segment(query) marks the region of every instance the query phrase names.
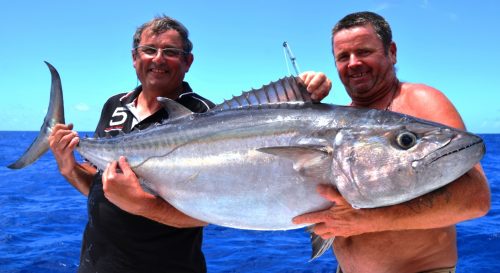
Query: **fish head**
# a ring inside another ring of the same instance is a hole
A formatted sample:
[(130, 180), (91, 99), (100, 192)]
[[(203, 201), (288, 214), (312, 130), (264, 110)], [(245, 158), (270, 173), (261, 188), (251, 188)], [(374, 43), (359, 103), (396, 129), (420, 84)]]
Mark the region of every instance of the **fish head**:
[(390, 116), (373, 123), (339, 130), (334, 140), (333, 147), (333, 159), (334, 179), (338, 189), (347, 201), (354, 207), (365, 208), (385, 206), (405, 202), (441, 187), (455, 180), (473, 167), (484, 155), (485, 147), (481, 138), (473, 134), (439, 124), (418, 119), (408, 116)]

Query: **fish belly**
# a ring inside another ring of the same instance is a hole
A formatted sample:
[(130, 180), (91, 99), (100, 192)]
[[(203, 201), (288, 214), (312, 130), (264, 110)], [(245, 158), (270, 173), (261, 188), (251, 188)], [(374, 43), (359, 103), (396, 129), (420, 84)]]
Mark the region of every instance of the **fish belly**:
[(251, 139), (222, 140), (215, 142), (186, 145), (169, 153), (162, 157), (151, 158), (135, 169), (136, 173), (145, 180), (147, 186), (179, 210), (193, 217), (210, 223), (233, 228), (260, 230), (285, 230), (303, 227), (292, 223), (292, 218), (303, 213), (315, 211), (329, 207), (330, 203), (316, 193), (316, 188), (320, 179), (313, 177), (307, 177), (294, 170), (292, 160), (260, 152), (255, 149), (263, 147), (287, 145), (288, 140), (279, 141), (275, 136), (257, 142)]

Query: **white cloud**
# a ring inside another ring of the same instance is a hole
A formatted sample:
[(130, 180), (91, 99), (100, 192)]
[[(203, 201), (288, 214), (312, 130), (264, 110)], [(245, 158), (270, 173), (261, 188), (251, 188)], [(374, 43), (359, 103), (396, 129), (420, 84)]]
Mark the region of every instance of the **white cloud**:
[[(481, 123), (474, 128), (472, 128), (473, 126), (470, 128), (473, 132), (480, 133), (500, 133), (500, 119), (499, 117), (495, 117), (491, 118), (491, 117), (481, 121)], [(466, 128), (469, 129), (469, 126)]]
[(86, 112), (90, 110), (90, 108), (87, 104), (83, 103), (79, 103), (75, 105), (74, 108), (78, 111), (82, 112)]

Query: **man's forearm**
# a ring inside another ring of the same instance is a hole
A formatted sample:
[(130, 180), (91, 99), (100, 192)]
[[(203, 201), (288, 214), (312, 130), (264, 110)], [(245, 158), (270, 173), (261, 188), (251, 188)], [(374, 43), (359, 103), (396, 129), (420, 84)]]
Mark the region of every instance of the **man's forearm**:
[(379, 218), (384, 220), (379, 221), (378, 231), (389, 230), (422, 229), (436, 228), (453, 225), (459, 222), (483, 216), (487, 213), (490, 207), (490, 195), (486, 180), (479, 165), (478, 165), (457, 180), (437, 190), (399, 205), (383, 208), (373, 209), (373, 219)]
[(189, 216), (178, 210), (170, 204), (158, 197), (155, 197), (155, 199), (152, 199), (150, 206), (141, 212), (142, 216), (163, 224), (179, 228), (185, 228), (206, 226), (207, 223), (196, 219)]
[(86, 163), (79, 164), (77, 163), (70, 171), (66, 173), (62, 173), (62, 174), (70, 184), (71, 184), (79, 191), (86, 196), (88, 196), (92, 180), (97, 171), (94, 167), (90, 166), (90, 164)]

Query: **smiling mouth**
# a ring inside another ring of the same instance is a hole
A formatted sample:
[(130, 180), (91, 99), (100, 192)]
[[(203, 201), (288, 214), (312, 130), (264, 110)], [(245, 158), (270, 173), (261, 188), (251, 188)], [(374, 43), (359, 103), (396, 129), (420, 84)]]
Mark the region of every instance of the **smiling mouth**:
[(150, 69), (151, 72), (158, 73), (167, 73), (168, 71), (163, 69), (159, 69), (154, 68)]
[(367, 75), (367, 73), (363, 72), (361, 73), (351, 74), (350, 77), (353, 78), (359, 78), (363, 77)]

